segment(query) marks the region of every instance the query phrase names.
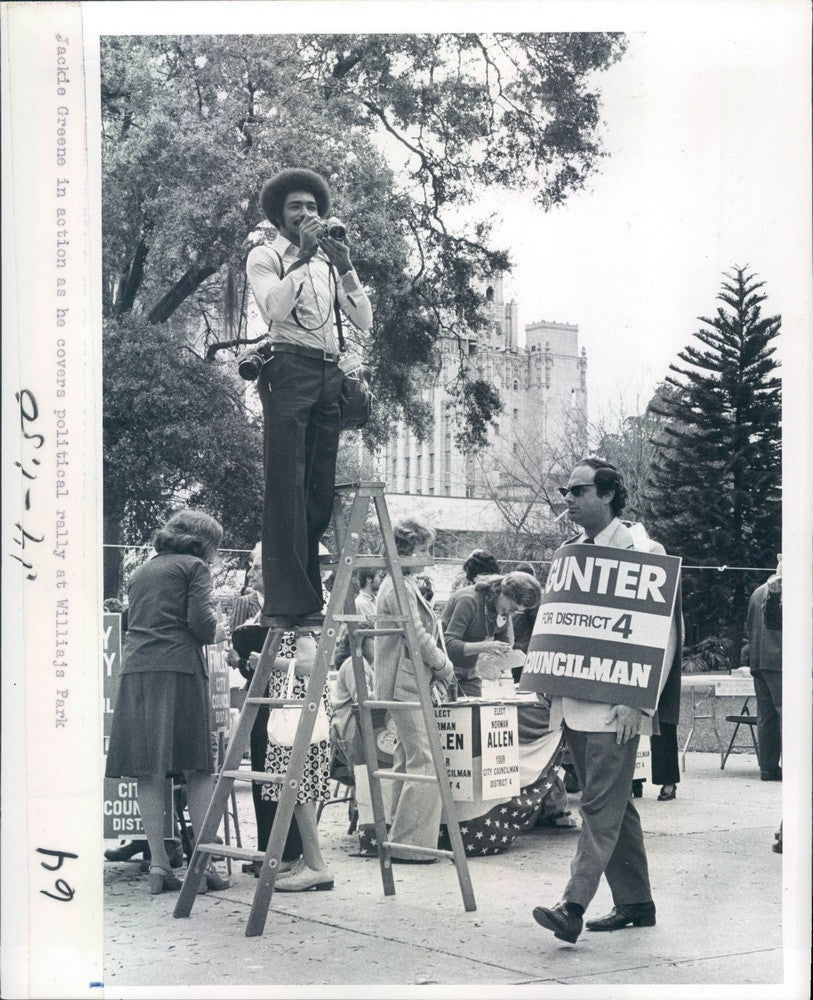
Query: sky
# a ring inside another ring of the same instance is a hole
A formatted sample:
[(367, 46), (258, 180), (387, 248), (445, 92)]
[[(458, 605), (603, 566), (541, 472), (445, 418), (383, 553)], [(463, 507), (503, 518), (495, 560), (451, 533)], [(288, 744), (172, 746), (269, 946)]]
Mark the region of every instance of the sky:
[(622, 405), (628, 413), (644, 403), (700, 325), (696, 317), (713, 315), (723, 273), (735, 265), (750, 265), (766, 283), (766, 312), (794, 320), (809, 295), (809, 251), (805, 253), (809, 213), (804, 152), (807, 133), (807, 82), (790, 56), (786, 23), (758, 14), (728, 21), (726, 33), (698, 30), (697, 20), (683, 23), (670, 19), (629, 34), (629, 49), (621, 61), (598, 78), (603, 98), (606, 157), (586, 189), (546, 214), (527, 197), (501, 198), (495, 235), (512, 249), (516, 269), (505, 281), (505, 296), (518, 301), (520, 327), (539, 319), (576, 323), (588, 357), (588, 402), (591, 420)]

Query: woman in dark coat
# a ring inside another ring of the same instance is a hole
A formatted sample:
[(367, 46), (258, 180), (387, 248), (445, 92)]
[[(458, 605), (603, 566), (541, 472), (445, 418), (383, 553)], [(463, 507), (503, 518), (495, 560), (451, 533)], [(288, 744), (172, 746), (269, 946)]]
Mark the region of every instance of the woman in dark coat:
[[(223, 531), (217, 520), (200, 511), (184, 510), (172, 516), (154, 539), (156, 555), (134, 573), (129, 585), (129, 619), (106, 767), (106, 776), (138, 778), (138, 804), (151, 855), (149, 882), (151, 894), (180, 888), (181, 882), (172, 874), (164, 843), (164, 811), (166, 778), (175, 775), (185, 776), (188, 807), (194, 831), (200, 831), (212, 793), (211, 775), (213, 770), (208, 683), (203, 647), (214, 642), (217, 624), (208, 563), (214, 559)], [(225, 888), (228, 884), (211, 868), (204, 883), (210, 889)]]

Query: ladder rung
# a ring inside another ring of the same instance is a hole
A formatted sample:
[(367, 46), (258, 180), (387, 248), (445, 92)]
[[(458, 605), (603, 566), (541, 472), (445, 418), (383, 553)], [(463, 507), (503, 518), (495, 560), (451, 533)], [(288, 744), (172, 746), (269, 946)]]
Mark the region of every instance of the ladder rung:
[(207, 844), (197, 845), (197, 850), (202, 853), (250, 861), (262, 861), (265, 857), (265, 853), (247, 848), (233, 847), (215, 843), (216, 844)]
[(368, 628), (356, 629), (354, 633), (356, 635), (365, 636), (404, 635), (404, 629), (401, 627), (394, 627), (392, 628)]
[(360, 481), (337, 484), (334, 487), (334, 493), (349, 491), (384, 492), (386, 484), (382, 481)]
[[(348, 556), (347, 558), (352, 564), (354, 569), (390, 569), (384, 556), (377, 556), (365, 553), (359, 556)], [(427, 556), (398, 556), (398, 566), (435, 566), (435, 560)], [(329, 555), (320, 557), (319, 564), (323, 566), (338, 566), (340, 561), (344, 562), (345, 560)]]
[(337, 614), (332, 616), (335, 622), (356, 623), (364, 623), (385, 621), (388, 622), (405, 622), (409, 619), (405, 616), (401, 616), (386, 614), (374, 614), (370, 615), (352, 614)]
[(435, 857), (445, 857), (454, 859), (454, 852), (435, 848), (421, 847), (412, 844), (390, 841), (385, 841), (381, 846), (387, 849), (401, 849), (408, 850), (417, 854)]
[(276, 773), (242, 770), (224, 770), (220, 773), (222, 777), (249, 782), (276, 784), (282, 783), (285, 779), (285, 775)]
[(277, 707), (288, 706), (302, 706), (304, 703), (303, 699), (282, 699), (266, 697), (245, 697), (244, 704), (268, 705)]
[(361, 707), (368, 709), (388, 709), (393, 710), (418, 708), (422, 707), (420, 702), (389, 701), (379, 700), (366, 700)]
[(434, 775), (416, 774), (386, 770), (377, 770), (373, 772), (373, 776), (380, 779), (397, 780), (405, 781), (410, 780), (421, 782), (437, 784), (439, 779)]

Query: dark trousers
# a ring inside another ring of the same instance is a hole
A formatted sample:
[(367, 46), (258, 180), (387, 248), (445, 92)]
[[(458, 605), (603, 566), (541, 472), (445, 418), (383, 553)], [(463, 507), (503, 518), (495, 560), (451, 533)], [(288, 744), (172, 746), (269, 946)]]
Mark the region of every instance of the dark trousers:
[[(261, 785), (252, 783), (252, 794), (257, 830), (257, 845), (259, 851), (266, 851), (278, 803), (261, 798)], [(264, 771), (267, 751), (267, 727), (270, 709), (262, 704), (259, 708), (250, 737), (250, 754), (252, 771)], [(302, 843), (295, 816), (292, 818), (282, 856), (283, 860), (290, 861), (299, 858), (302, 852)]]
[(263, 614), (296, 617), (323, 610), (323, 598), (318, 550), (320, 539), (329, 525), (332, 514), (340, 424), (339, 399), (343, 375), (337, 364), (286, 353), (277, 353), (263, 367), (257, 384), (264, 416), (264, 468), (265, 482), (262, 533), (262, 563), (265, 594)]
[(660, 721), (660, 735), (651, 735), (651, 764), (652, 782), (656, 785), (673, 785), (680, 782), (680, 774), (677, 737), (677, 725)]
[(571, 865), (571, 876), (563, 895), (566, 900), (577, 903), (586, 908), (596, 893), (602, 874), (607, 878), (615, 905), (649, 902), (652, 898), (640, 819), (631, 798), (631, 789), (639, 738), (635, 737), (618, 746), (615, 732), (592, 733), (572, 730), (565, 725), (564, 735), (582, 789), (580, 812), (582, 823), (576, 854)]
[(762, 774), (775, 775), (779, 770), (782, 745), (781, 719), (782, 707), (782, 674), (778, 671), (757, 671), (753, 675), (757, 706), (757, 737), (759, 766)]

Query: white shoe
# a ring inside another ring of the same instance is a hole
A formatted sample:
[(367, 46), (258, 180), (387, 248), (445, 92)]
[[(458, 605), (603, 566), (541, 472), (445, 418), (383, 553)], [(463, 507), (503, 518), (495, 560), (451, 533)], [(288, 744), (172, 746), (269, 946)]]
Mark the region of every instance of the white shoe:
[(292, 862), (288, 861), (281, 861), (277, 877), (277, 881), (283, 878), (287, 878), (302, 871), (305, 866), (303, 858), (301, 857)]
[(315, 871), (304, 865), (300, 870), (286, 873), (278, 879), (275, 888), (282, 892), (292, 892), (332, 890), (334, 886), (334, 876), (330, 869), (326, 867), (320, 871)]

